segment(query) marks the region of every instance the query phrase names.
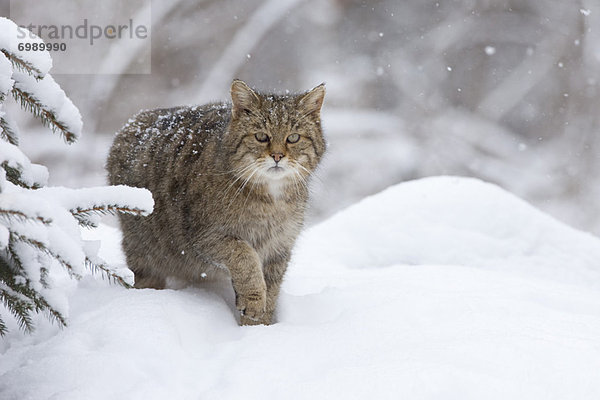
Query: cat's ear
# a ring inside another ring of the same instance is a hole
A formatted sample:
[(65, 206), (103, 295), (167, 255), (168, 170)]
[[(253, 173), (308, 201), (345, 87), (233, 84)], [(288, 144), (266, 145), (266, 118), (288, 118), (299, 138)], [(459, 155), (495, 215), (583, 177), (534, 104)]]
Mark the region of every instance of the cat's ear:
[(260, 104), (260, 100), (257, 94), (244, 82), (238, 79), (234, 79), (230, 89), (232, 101), (232, 114), (233, 118), (238, 117), (243, 112), (247, 112), (249, 113), (258, 108)]
[(314, 114), (318, 116), (323, 103), (325, 92), (325, 85), (326, 84), (322, 83), (308, 92), (300, 96), (298, 104), (298, 108), (303, 115)]

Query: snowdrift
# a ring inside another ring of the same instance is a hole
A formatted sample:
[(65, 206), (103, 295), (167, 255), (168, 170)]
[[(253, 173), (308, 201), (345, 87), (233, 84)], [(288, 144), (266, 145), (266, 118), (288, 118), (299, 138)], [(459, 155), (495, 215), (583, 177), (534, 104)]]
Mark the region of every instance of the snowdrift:
[[(63, 330), (41, 323), (35, 336), (24, 336), (13, 329), (0, 346), (0, 399), (350, 399), (482, 399), (600, 399), (600, 239), (569, 228), (495, 186), (472, 179), (441, 177), (403, 183), (366, 199), (305, 232), (298, 243), (281, 293), (277, 325), (239, 328), (231, 312), (233, 300), (215, 290), (199, 288), (176, 290), (127, 290), (86, 279), (70, 292), (70, 326)], [(100, 255), (109, 261), (123, 260), (118, 245), (119, 231), (105, 226), (100, 233), (105, 242)]]

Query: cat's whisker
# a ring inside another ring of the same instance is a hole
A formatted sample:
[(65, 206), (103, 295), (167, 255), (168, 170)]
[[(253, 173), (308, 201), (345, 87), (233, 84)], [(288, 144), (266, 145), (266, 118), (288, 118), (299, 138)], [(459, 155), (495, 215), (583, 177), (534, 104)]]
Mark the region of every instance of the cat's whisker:
[(257, 183), (257, 182), (255, 179), (252, 184), (244, 202), (242, 206), (242, 209), (244, 209), (248, 200), (250, 198), (252, 191), (253, 193), (254, 188)]
[(293, 181), (294, 187), (296, 194), (296, 196), (299, 196), (300, 194), (300, 187), (298, 183), (298, 179), (296, 175), (296, 173), (293, 177)]
[(256, 166), (255, 164), (257, 164), (258, 160), (256, 160), (242, 168), (239, 169), (238, 175), (235, 180), (234, 180), (228, 185), (224, 191), (223, 196), (227, 195), (230, 189), (238, 182), (242, 179), (243, 179), (245, 174), (252, 168)]
[[(243, 183), (234, 194), (227, 208), (229, 209), (233, 203), (236, 198), (241, 194), (248, 183), (252, 178), (260, 169), (260, 165), (255, 165), (258, 164), (258, 160), (254, 162), (250, 165), (255, 167), (249, 176), (245, 179)], [(247, 201), (251, 194), (253, 187), (256, 182), (254, 181), (253, 180), (253, 184), (248, 192), (242, 208), (246, 206), (245, 205)], [(229, 221), (230, 223), (233, 218), (233, 216), (229, 218), (228, 223)]]
[(247, 172), (254, 167), (255, 167), (258, 162), (258, 160), (256, 160), (245, 166), (232, 171), (236, 176), (237, 174), (237, 179), (235, 180), (242, 178), (246, 172)]
[(302, 164), (297, 163), (296, 165), (305, 172), (306, 172), (306, 176), (310, 176), (311, 174), (311, 173), (308, 169), (301, 165)]
[(240, 173), (249, 167), (251, 165), (247, 165), (241, 167), (232, 169), (227, 171), (216, 172), (212, 173), (205, 173), (205, 175), (210, 175), (214, 176), (221, 175), (233, 174), (236, 175)]
[(305, 181), (299, 172), (295, 169), (293, 169), (294, 174), (293, 177), (293, 182), (295, 187), (296, 193), (296, 195), (300, 196), (301, 194), (302, 184), (306, 189), (306, 183)]
[[(243, 189), (243, 188), (250, 178), (254, 171), (253, 171), (250, 177), (246, 177), (240, 185), (241, 186), (237, 187), (227, 207), (229, 209), (239, 194)], [(243, 179), (244, 175), (240, 175), (228, 186), (224, 193), (224, 196), (228, 195), (229, 191), (233, 188), (236, 183)], [(252, 167), (254, 163), (249, 166)]]
[(260, 170), (260, 166), (256, 166), (250, 175), (246, 178), (244, 182), (234, 195), (234, 199), (241, 193), (242, 193), (244, 189), (253, 176)]
[(311, 178), (313, 177), (320, 181), (322, 183), (324, 183), (322, 179), (316, 173), (312, 172), (305, 167), (301, 164), (297, 162), (295, 162), (294, 165), (300, 168), (304, 171), (306, 172), (306, 177), (310, 176)]
[(241, 176), (246, 172), (254, 166), (252, 165), (256, 163), (255, 162), (254, 160), (253, 162), (249, 164), (239, 168), (229, 171), (229, 173), (231, 173), (236, 176), (240, 177)]
[[(308, 184), (306, 177), (303, 176), (298, 169), (294, 168), (292, 169), (295, 174), (295, 176), (299, 178), (305, 186)], [(308, 172), (308, 170), (304, 168), (304, 167), (297, 163), (294, 164), (295, 166), (299, 166)]]

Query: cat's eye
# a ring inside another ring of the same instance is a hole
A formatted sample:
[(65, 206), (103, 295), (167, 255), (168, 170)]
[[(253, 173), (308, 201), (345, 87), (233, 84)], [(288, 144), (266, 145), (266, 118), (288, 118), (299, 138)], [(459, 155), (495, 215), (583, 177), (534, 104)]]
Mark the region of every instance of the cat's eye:
[(255, 137), (258, 142), (264, 143), (269, 141), (269, 137), (266, 133), (263, 132), (255, 134)]
[(287, 137), (287, 142), (290, 143), (295, 143), (299, 141), (300, 137), (300, 135), (296, 133), (293, 133)]

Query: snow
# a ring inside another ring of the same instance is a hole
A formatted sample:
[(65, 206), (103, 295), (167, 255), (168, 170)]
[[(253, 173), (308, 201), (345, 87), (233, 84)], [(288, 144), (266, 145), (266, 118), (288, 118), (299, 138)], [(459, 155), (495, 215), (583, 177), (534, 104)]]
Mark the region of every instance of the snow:
[(44, 166), (40, 165), (32, 164), (28, 158), (22, 152), (18, 147), (3, 140), (0, 140), (0, 164), (6, 163), (10, 167), (21, 171), (21, 180), (28, 185), (32, 186), (35, 185), (42, 186), (46, 184), (48, 177), (48, 171)]
[[(14, 216), (3, 218), (0, 234), (0, 248), (6, 247), (6, 229), (29, 242), (37, 242), (45, 247), (44, 252), (24, 242), (16, 242), (15, 248), (22, 265), (24, 277), (30, 281), (29, 286), (43, 293), (44, 297), (53, 308), (64, 315), (68, 315), (69, 305), (66, 290), (74, 284), (68, 281), (68, 275), (78, 278), (91, 273), (86, 268), (86, 258), (98, 264), (103, 262), (97, 255), (97, 247), (83, 240), (78, 222), (73, 213), (91, 226), (99, 221), (99, 213), (106, 213), (110, 209), (128, 207), (132, 213), (146, 215), (152, 211), (153, 200), (150, 192), (144, 189), (119, 186), (76, 189), (53, 187), (32, 190), (19, 187), (6, 180), (5, 171), (0, 169), (1, 192), (0, 197), (0, 209)], [(15, 159), (21, 165), (27, 165), (28, 160), (17, 147), (0, 140), (0, 153), (9, 164)], [(133, 282), (130, 271), (109, 265), (105, 267), (128, 281)], [(40, 271), (41, 267), (48, 271), (48, 289), (42, 286)], [(2, 312), (3, 318), (9, 313)]]
[(30, 94), (48, 109), (54, 113), (58, 121), (65, 125), (66, 129), (74, 135), (76, 140), (81, 136), (82, 126), (83, 126), (80, 112), (57, 83), (54, 80), (51, 75), (47, 74), (43, 79), (37, 79), (27, 73), (18, 71), (14, 71), (13, 78), (15, 80), (14, 87)]
[[(509, 196), (499, 187), (474, 179), (430, 178), (394, 186), (329, 219), (327, 224), (322, 224), (312, 229), (312, 235), (303, 239), (298, 246), (312, 248), (311, 252), (298, 252), (296, 261), (304, 265), (318, 265), (324, 263), (352, 268), (385, 267), (400, 262), (413, 265), (433, 264), (475, 265), (480, 268), (508, 270), (520, 275), (532, 275), (565, 282), (590, 285), (600, 289), (600, 268), (591, 268), (600, 257), (600, 248), (595, 237), (567, 227), (514, 196)], [(573, 236), (573, 240), (564, 240), (566, 231)]]
[(0, 250), (4, 249), (8, 246), (9, 238), (10, 233), (6, 227), (2, 225), (0, 225)]
[[(31, 190), (22, 188), (5, 181), (3, 191), (0, 197), (0, 208), (18, 213), (27, 218), (7, 218), (2, 222), (13, 233), (28, 240), (37, 242), (46, 247), (49, 252), (71, 267), (70, 272), (76, 276), (82, 275), (85, 271), (84, 267), (86, 254), (83, 252), (81, 234), (77, 222), (68, 210), (60, 206), (49, 196), (44, 196), (44, 189)], [(17, 251), (27, 279), (31, 280), (31, 285), (38, 291), (42, 289), (39, 279), (41, 266), (48, 269), (52, 260), (47, 253), (24, 243), (17, 243)], [(57, 294), (50, 296), (65, 304), (64, 295), (57, 290)], [(62, 266), (58, 269), (62, 271)]]
[[(2, 221), (0, 232), (0, 249), (4, 250), (10, 244), (9, 252), (2, 257), (12, 257), (17, 270), (14, 279), (27, 286), (31, 294), (24, 293), (27, 298), (40, 293), (51, 311), (65, 316), (69, 314), (68, 292), (77, 285), (69, 277), (80, 278), (91, 273), (86, 267), (91, 263), (105, 274), (114, 278), (132, 279), (132, 273), (125, 268), (118, 269), (106, 264), (97, 256), (98, 245), (82, 240), (79, 224), (94, 226), (99, 223), (100, 214), (122, 211), (137, 214), (146, 214), (152, 212), (153, 202), (150, 192), (144, 189), (123, 187), (102, 187), (76, 190), (59, 187), (37, 189), (48, 182), (48, 171), (44, 166), (32, 164), (19, 147), (12, 144), (17, 142), (16, 126), (6, 115), (1, 103), (0, 114), (4, 127), (12, 128), (2, 134), (4, 140), (0, 140), (0, 177), (0, 214)], [(48, 72), (51, 66), (51, 60), (48, 52), (37, 51), (41, 56), (20, 54), (13, 40), (20, 35), (15, 23), (0, 17), (0, 104), (11, 87), (15, 98), (27, 98), (28, 110), (41, 116), (64, 134), (67, 141), (72, 142), (80, 137), (82, 129), (82, 120), (79, 111)], [(2, 321), (11, 314), (3, 306)], [(3, 292), (13, 293), (3, 284)], [(28, 298), (26, 304), (34, 304)], [(37, 37), (33, 41), (41, 42)]]
[[(180, 290), (128, 290), (87, 277), (69, 290), (69, 327), (60, 330), (38, 317), (38, 331), (30, 337), (13, 330), (0, 343), (0, 399), (202, 399), (304, 399), (308, 398), (379, 399), (529, 399), (600, 399), (600, 267), (600, 240), (558, 222), (496, 186), (472, 179), (440, 177), (399, 184), (364, 200), (305, 232), (298, 242), (279, 300), (278, 322), (273, 326), (239, 327), (233, 315), (232, 293), (216, 288), (188, 288)], [(117, 230), (103, 225), (96, 233), (86, 232), (86, 240), (103, 238), (100, 256), (112, 263), (125, 263), (118, 245), (120, 234)]]
[(153, 211), (154, 202), (150, 191), (142, 188), (137, 188), (120, 185), (114, 186), (108, 186), (88, 188), (73, 189), (62, 187), (47, 187), (39, 190), (40, 196), (44, 198), (50, 198), (57, 202), (63, 207), (70, 210), (79, 209), (91, 209), (105, 205), (117, 205), (122, 208), (128, 207), (140, 209), (140, 215), (148, 215)]
[(12, 88), (14, 82), (11, 78), (13, 69), (10, 62), (3, 53), (0, 53), (0, 97), (7, 95)]
[[(16, 89), (31, 97), (43, 110), (51, 112), (59, 123), (73, 136), (68, 138), (71, 143), (81, 137), (82, 125), (82, 119), (79, 110), (66, 95), (62, 88), (57, 84), (48, 72), (52, 66), (52, 60), (48, 51), (25, 50), (18, 51), (18, 43), (34, 43), (43, 44), (42, 40), (30, 32), (18, 27), (15, 23), (8, 19), (0, 17), (0, 74), (0, 98), (4, 99), (11, 89)], [(1, 104), (0, 107), (0, 117), (4, 117), (5, 113)], [(23, 69), (23, 63), (29, 64), (30, 71)], [(14, 60), (15, 56), (18, 61), (15, 65), (11, 64), (10, 58)], [(7, 121), (16, 133), (14, 122)]]
[[(41, 39), (31, 32), (22, 29), (26, 34), (24, 35), (19, 32), (19, 29), (15, 23), (9, 19), (0, 16), (0, 49), (4, 49), (37, 68), (39, 72), (38, 78), (44, 77), (52, 67), (52, 60), (49, 53), (45, 51), (22, 51), (18, 50), (18, 43), (35, 43), (40, 44), (44, 43)], [(20, 36), (26, 36), (23, 38)]]

